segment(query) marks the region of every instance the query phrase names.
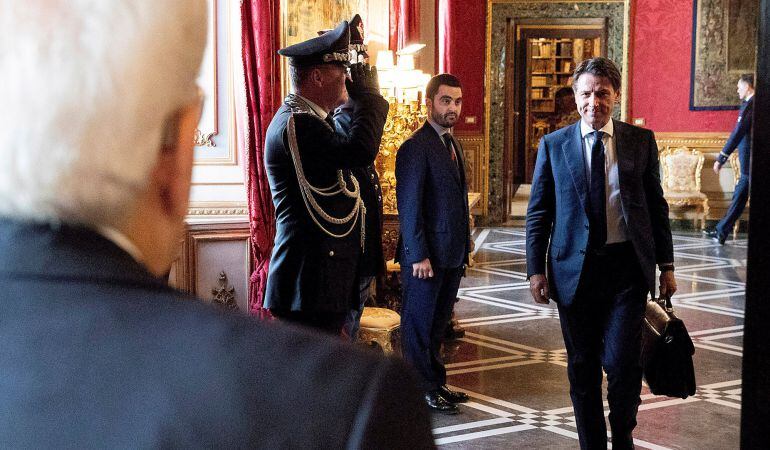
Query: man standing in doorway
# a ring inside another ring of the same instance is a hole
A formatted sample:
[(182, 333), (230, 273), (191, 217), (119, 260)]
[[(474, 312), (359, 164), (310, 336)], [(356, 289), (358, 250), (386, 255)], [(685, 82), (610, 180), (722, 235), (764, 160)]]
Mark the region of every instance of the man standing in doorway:
[(457, 140), (452, 137), (451, 130), (459, 118), (462, 104), (462, 90), (459, 80), (451, 74), (440, 74), (431, 79), (426, 88), (427, 122), (402, 144), (397, 154), (396, 164), (397, 196), (400, 226), (400, 234), (397, 257), (401, 265), (403, 299), (401, 327), (403, 357), (416, 368), (423, 379), (426, 403), (432, 410), (450, 414), (458, 411), (456, 403), (467, 401), (467, 394), (449, 390), (446, 385), (446, 371), (440, 355), (440, 348), (451, 314), (470, 249), (469, 214), (463, 152)]
[(671, 296), (676, 290), (673, 261), (673, 249), (666, 201), (660, 184), (657, 146), (652, 132), (611, 119), (611, 114), (620, 94), (621, 75), (612, 60), (600, 57), (582, 61), (575, 70), (573, 87), (580, 121), (543, 137), (539, 146), (526, 222), (527, 270), (532, 296), (537, 303), (547, 304), (551, 298), (557, 303), (568, 359), (568, 375), (581, 449), (607, 448), (607, 438), (602, 399), (602, 368), (606, 371), (608, 380), (609, 419), (614, 449), (633, 449), (632, 432), (636, 425), (636, 415), (640, 397), (642, 370), (639, 363), (641, 328), (648, 292), (655, 292), (655, 264), (660, 267), (660, 296)]
[(728, 234), (732, 231), (736, 222), (740, 217), (744, 210), (749, 197), (750, 173), (751, 141), (752, 120), (753, 114), (754, 78), (753, 74), (742, 74), (737, 84), (737, 93), (742, 101), (736, 125), (729, 138), (719, 155), (713, 167), (714, 172), (718, 174), (732, 152), (737, 148), (740, 165), (740, 178), (736, 185), (730, 206), (726, 214), (718, 223), (715, 228), (702, 230), (704, 234), (716, 240), (720, 245), (724, 245)]

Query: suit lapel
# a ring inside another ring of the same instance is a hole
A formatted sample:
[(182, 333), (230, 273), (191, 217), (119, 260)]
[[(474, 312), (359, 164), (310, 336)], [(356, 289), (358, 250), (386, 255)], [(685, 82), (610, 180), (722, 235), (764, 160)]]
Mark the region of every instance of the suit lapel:
[(622, 200), (627, 190), (627, 186), (626, 179), (629, 173), (633, 173), (635, 166), (636, 153), (634, 144), (629, 139), (624, 124), (613, 119), (613, 124), (615, 136), (615, 155), (617, 163), (620, 188)]
[[(423, 127), (428, 129), (425, 130), (429, 135), (436, 154), (435, 156), (444, 168), (446, 170), (451, 173), (452, 177), (459, 185), (461, 182), (460, 176), (458, 168), (459, 164), (455, 165), (455, 162), (451, 158), (450, 154), (443, 140), (427, 120), (423, 126)], [(450, 135), (456, 150), (459, 148), (455, 139)], [(458, 149), (458, 163), (460, 158)]]
[(587, 190), (586, 167), (579, 121), (573, 127), (572, 133), (568, 133), (568, 139), (562, 143), (562, 150), (566, 161), (573, 179), (573, 182), (584, 210), (588, 214), (587, 195)]

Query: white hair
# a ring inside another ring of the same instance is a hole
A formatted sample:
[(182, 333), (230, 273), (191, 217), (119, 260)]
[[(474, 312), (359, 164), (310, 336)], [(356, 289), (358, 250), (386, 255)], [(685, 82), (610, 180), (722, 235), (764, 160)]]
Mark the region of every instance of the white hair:
[(175, 112), (196, 98), (195, 81), (199, 70), (206, 38), (206, 5), (204, 0), (0, 0), (0, 215), (25, 220), (116, 226), (122, 223), (133, 208), (137, 194), (148, 185), (150, 172), (158, 157), (166, 123)]

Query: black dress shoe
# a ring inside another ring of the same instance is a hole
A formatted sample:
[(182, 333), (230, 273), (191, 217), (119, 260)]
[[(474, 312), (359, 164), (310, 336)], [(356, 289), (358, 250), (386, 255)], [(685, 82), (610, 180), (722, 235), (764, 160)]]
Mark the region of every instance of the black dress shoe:
[(444, 337), (445, 341), (452, 341), (462, 339), (465, 335), (465, 330), (456, 323), (456, 321), (452, 321), (446, 328), (445, 335)]
[(468, 401), (469, 397), (466, 393), (457, 391), (453, 391), (449, 389), (445, 384), (438, 389), (442, 398), (452, 403), (463, 403)]
[(435, 390), (425, 393), (425, 400), (430, 410), (440, 412), (446, 414), (457, 414), (459, 411), (457, 405), (446, 400), (441, 394), (440, 390)]
[(726, 236), (725, 235), (721, 235), (717, 230), (713, 228), (708, 228), (710, 229), (703, 229), (702, 232), (704, 235), (711, 238), (717, 242), (721, 245), (724, 245), (726, 240)]

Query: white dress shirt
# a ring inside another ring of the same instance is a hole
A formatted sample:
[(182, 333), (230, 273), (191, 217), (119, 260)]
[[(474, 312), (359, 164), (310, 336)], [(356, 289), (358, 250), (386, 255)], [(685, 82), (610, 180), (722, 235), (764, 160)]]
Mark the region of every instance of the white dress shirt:
[(131, 256), (138, 263), (143, 264), (143, 255), (136, 245), (126, 236), (114, 228), (106, 226), (99, 226), (95, 229), (98, 233), (119, 247)]
[[(620, 187), (614, 131), (613, 120), (609, 120), (607, 124), (599, 130), (604, 133), (602, 141), (605, 149), (605, 182), (607, 229), (607, 244), (623, 242), (628, 240), (627, 229), (622, 209), (620, 193)], [(581, 120), (580, 125), (583, 144), (584, 158), (586, 162), (586, 178), (590, 188), (591, 162), (591, 150), (594, 143), (594, 129)]]

